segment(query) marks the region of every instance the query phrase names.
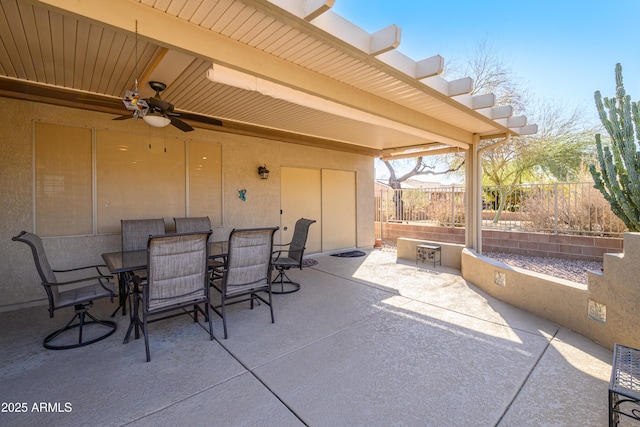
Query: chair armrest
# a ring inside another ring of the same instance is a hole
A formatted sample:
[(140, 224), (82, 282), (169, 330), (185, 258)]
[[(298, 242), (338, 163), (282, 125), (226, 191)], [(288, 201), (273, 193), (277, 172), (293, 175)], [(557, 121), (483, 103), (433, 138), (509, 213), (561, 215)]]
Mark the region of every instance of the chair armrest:
[(75, 284), (92, 281), (98, 281), (101, 287), (109, 291), (113, 292), (112, 289), (107, 288), (103, 283), (103, 279), (110, 283), (111, 276), (105, 276), (101, 275), (99, 276), (94, 276), (66, 281), (53, 283), (45, 282), (43, 283), (47, 286), (65, 286)]
[(286, 250), (277, 250), (272, 252), (272, 256), (275, 256), (275, 258), (272, 258), (272, 262), (275, 261), (277, 261), (279, 259), (283, 252), (289, 252)]
[(107, 270), (107, 266), (103, 264), (99, 264), (101, 265), (92, 265), (80, 267), (69, 269), (63, 269), (53, 270), (54, 272), (59, 273), (65, 273), (79, 271), (92, 268), (95, 268), (97, 272), (101, 275), (106, 275), (100, 271), (101, 267)]

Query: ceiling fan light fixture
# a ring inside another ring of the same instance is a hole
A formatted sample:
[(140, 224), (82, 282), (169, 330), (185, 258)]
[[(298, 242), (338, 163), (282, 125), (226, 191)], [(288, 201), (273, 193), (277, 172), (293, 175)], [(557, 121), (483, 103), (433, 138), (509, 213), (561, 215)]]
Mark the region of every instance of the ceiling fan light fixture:
[(162, 115), (155, 113), (148, 113), (143, 116), (143, 120), (149, 125), (153, 127), (157, 127), (159, 128), (167, 126), (171, 123), (170, 119)]

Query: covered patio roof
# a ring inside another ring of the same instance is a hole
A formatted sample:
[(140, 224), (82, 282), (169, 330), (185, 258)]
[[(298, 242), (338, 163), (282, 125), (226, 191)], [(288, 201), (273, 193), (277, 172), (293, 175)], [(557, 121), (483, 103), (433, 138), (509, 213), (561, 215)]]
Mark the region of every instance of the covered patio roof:
[[(1, 0), (0, 7), (0, 95), (99, 111), (117, 115), (127, 114), (121, 101), (125, 91), (133, 89), (136, 77), (143, 97), (153, 96), (148, 81), (161, 81), (169, 87), (161, 94), (193, 126), (382, 157), (407, 154), (424, 155), (467, 149), (483, 139), (536, 133), (536, 125), (528, 125), (525, 117), (513, 117), (513, 107), (495, 105), (494, 94), (470, 96), (474, 83), (469, 77), (449, 82), (440, 76), (445, 60), (437, 54), (416, 62), (396, 50), (401, 40), (401, 29), (394, 24), (370, 34), (330, 10), (335, 0), (111, 0), (107, 2), (80, 2), (73, 0)], [(222, 120), (222, 128), (212, 124), (211, 118)]]

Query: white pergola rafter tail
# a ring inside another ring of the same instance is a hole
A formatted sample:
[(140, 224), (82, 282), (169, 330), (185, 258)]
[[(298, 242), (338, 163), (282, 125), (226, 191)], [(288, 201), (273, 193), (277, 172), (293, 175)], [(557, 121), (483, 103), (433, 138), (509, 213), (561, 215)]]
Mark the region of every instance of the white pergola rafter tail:
[(473, 89), (474, 81), (469, 77), (464, 77), (459, 79), (449, 82), (448, 89), (448, 95), (453, 96), (470, 93)]
[(396, 49), (388, 51), (376, 56), (375, 58), (390, 67), (392, 67), (402, 73), (408, 76), (413, 76), (416, 72), (416, 62)]
[(472, 109), (477, 110), (483, 108), (490, 108), (494, 106), (496, 102), (497, 98), (495, 94), (489, 93), (490, 94), (477, 95), (472, 97)]
[(335, 4), (335, 0), (305, 0), (303, 9), (304, 13), (303, 18), (308, 21), (312, 20), (329, 10)]
[(496, 96), (492, 93), (480, 95), (472, 95), (468, 93), (465, 93), (460, 95), (455, 96), (454, 99), (460, 103), (472, 109), (476, 110), (481, 109), (490, 108), (494, 106), (496, 101)]
[(440, 76), (435, 76), (420, 80), (423, 84), (436, 90), (449, 97), (470, 93), (473, 89), (473, 79), (466, 77), (452, 81), (448, 81)]
[(538, 125), (536, 124), (530, 124), (525, 126), (517, 128), (511, 129), (514, 131), (519, 135), (521, 136), (528, 135), (532, 135), (538, 133)]
[(516, 117), (511, 117), (504, 119), (496, 119), (496, 122), (500, 123), (509, 128), (521, 128), (527, 125), (527, 120), (526, 116), (514, 116)]
[(478, 112), (495, 121), (498, 119), (505, 119), (511, 117), (513, 114), (513, 107), (509, 105), (505, 106), (500, 106), (496, 107), (477, 110)]
[(316, 27), (338, 38), (368, 55), (370, 53), (371, 39), (371, 35), (363, 29), (352, 23), (333, 11), (329, 10), (316, 18), (311, 23)]
[(375, 56), (394, 49), (400, 45), (401, 39), (401, 29), (395, 25), (391, 25), (371, 35), (369, 53)]
[(436, 55), (417, 62), (416, 64), (414, 77), (417, 79), (422, 79), (434, 76), (441, 74), (444, 69), (444, 59), (441, 55)]

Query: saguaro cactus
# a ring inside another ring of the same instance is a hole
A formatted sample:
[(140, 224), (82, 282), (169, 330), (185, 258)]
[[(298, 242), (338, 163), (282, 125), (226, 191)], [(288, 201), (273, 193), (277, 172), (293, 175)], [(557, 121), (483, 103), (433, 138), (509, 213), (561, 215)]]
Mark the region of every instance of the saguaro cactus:
[(596, 134), (596, 154), (599, 165), (599, 171), (593, 163), (589, 169), (595, 183), (594, 187), (599, 190), (610, 204), (613, 212), (622, 220), (630, 231), (640, 231), (640, 153), (637, 149), (636, 140), (640, 141), (640, 114), (638, 102), (632, 102), (630, 96), (625, 93), (622, 76), (622, 68), (620, 64), (616, 64), (615, 72), (616, 82), (616, 98), (602, 98), (600, 91), (595, 91), (595, 100), (600, 119), (610, 138), (610, 144), (604, 146), (600, 134)]

